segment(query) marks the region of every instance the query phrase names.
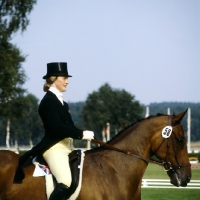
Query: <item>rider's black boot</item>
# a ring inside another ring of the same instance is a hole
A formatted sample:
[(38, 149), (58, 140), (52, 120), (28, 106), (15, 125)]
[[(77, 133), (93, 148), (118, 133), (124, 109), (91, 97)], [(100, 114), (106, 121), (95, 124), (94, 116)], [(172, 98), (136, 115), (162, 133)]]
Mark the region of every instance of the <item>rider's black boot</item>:
[(69, 198), (70, 197), (69, 190), (68, 186), (67, 186), (62, 183), (58, 183), (55, 188), (53, 192), (51, 194), (49, 200), (65, 200)]

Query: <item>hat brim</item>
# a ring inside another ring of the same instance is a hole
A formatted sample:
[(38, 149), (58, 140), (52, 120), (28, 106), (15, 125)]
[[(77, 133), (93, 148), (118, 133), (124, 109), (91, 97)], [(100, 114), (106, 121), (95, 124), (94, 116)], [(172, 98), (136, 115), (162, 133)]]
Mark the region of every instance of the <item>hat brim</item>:
[(43, 76), (43, 79), (46, 79), (52, 76), (62, 76), (73, 77), (70, 75), (62, 74), (64, 75), (60, 74), (50, 74), (52, 75), (47, 75)]

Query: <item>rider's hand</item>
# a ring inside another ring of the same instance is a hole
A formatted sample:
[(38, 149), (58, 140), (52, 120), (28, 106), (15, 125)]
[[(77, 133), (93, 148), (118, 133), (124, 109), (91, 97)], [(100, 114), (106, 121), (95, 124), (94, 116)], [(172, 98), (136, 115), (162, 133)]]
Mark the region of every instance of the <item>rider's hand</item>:
[(91, 131), (85, 130), (87, 131), (83, 131), (83, 138), (81, 139), (92, 141), (90, 140), (94, 139), (94, 133), (95, 132)]

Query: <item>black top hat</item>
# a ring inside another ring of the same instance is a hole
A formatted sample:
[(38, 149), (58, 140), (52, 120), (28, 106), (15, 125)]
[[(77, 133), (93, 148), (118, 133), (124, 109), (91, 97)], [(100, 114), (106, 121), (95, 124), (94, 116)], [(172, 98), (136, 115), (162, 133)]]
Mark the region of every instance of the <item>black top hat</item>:
[(72, 77), (72, 76), (68, 74), (67, 65), (67, 63), (65, 62), (54, 62), (52, 63), (47, 63), (47, 73), (44, 77), (43, 75), (43, 79), (45, 79), (51, 76), (63, 76)]

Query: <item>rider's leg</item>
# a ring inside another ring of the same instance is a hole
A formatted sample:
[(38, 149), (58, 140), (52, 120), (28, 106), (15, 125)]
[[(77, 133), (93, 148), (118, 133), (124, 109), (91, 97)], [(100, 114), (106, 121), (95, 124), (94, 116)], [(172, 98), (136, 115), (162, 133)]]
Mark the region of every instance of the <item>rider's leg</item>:
[(69, 198), (70, 196), (68, 193), (68, 187), (65, 185), (61, 183), (58, 183), (53, 191), (50, 196), (49, 200), (65, 200)]
[(65, 199), (69, 197), (67, 193), (68, 193), (68, 188), (70, 187), (72, 179), (69, 164), (69, 160), (68, 155), (71, 151), (67, 149), (61, 148), (54, 148), (47, 150), (43, 155), (43, 156), (45, 160), (48, 164), (52, 173), (55, 177), (58, 183), (51, 195), (49, 200), (63, 200), (65, 197)]

